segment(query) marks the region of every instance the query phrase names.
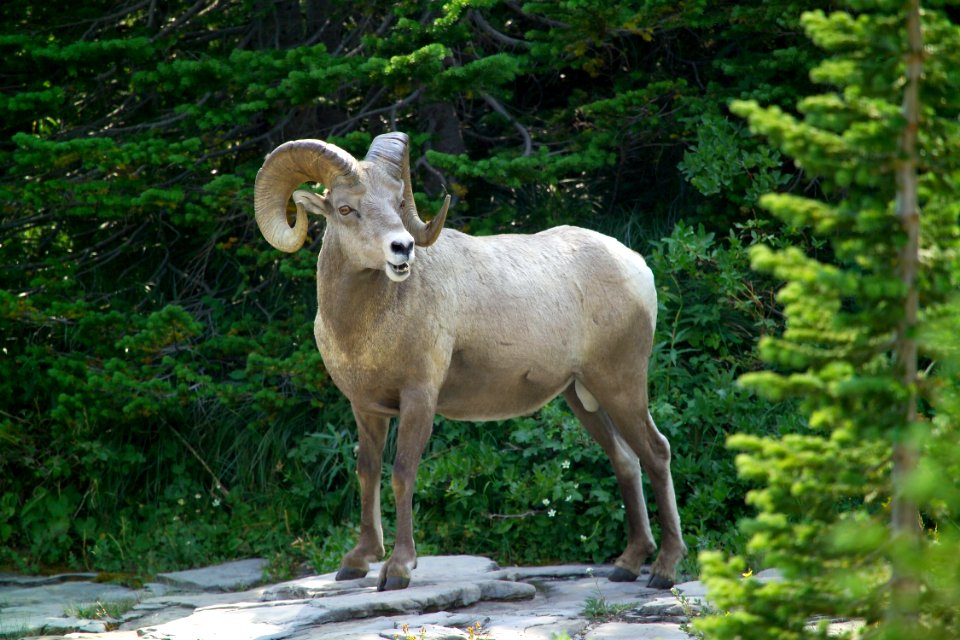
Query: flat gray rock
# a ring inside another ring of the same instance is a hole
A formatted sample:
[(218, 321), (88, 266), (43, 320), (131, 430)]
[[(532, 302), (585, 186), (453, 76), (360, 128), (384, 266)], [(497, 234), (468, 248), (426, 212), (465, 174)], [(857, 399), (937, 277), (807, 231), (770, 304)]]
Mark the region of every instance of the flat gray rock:
[(675, 585), (675, 589), (679, 592), (681, 596), (688, 598), (705, 598), (707, 594), (706, 585), (699, 581), (692, 581)]
[[(616, 584), (604, 578), (611, 568), (582, 565), (500, 568), (488, 558), (469, 556), (422, 557), (407, 590), (376, 592), (379, 563), (363, 579), (337, 582), (333, 573), (230, 593), (223, 589), (240, 588), (260, 580), (262, 561), (234, 563), (208, 569), (164, 574), (162, 584), (153, 583), (137, 593), (120, 587), (79, 582), (54, 584), (22, 582), (0, 587), (0, 620), (7, 621), (7, 612), (21, 612), (35, 617), (21, 619), (8, 633), (65, 633), (82, 629), (88, 634), (50, 637), (95, 640), (392, 640), (408, 636), (430, 640), (462, 640), (470, 637), (471, 627), (476, 638), (499, 640), (553, 640), (564, 633), (578, 640), (607, 640), (660, 638), (671, 640), (686, 638), (677, 625), (678, 599), (666, 591), (646, 588), (643, 581)], [(119, 631), (104, 632), (107, 621), (68, 619), (61, 605), (43, 610), (53, 592), (73, 593), (73, 588), (107, 601), (120, 596), (137, 599), (132, 608), (109, 626)], [(631, 608), (618, 623), (587, 620), (583, 609), (590, 598)], [(701, 583), (686, 583), (677, 588), (692, 600), (704, 592)], [(631, 614), (646, 608), (662, 618)], [(2, 594), (14, 594), (5, 601)]]
[(681, 616), (685, 614), (684, 608), (680, 602), (676, 597), (671, 596), (667, 597), (659, 597), (646, 602), (639, 606), (635, 611), (641, 615), (650, 616)]
[[(496, 579), (499, 574), (497, 565), (491, 559), (474, 556), (452, 555), (419, 557), (417, 566), (412, 573), (410, 586), (448, 582), (466, 582), (484, 579)], [(350, 591), (361, 591), (376, 587), (379, 573), (383, 563), (373, 563), (366, 577), (356, 580), (336, 581), (335, 572), (288, 581), (264, 589), (263, 600), (271, 600), (323, 597), (334, 593), (339, 594)]]
[(51, 605), (64, 606), (88, 604), (106, 600), (113, 601), (128, 599), (136, 599), (137, 591), (115, 584), (87, 582), (63, 582), (55, 584), (45, 584), (42, 588), (30, 587), (0, 587), (0, 611), (4, 611), (7, 607), (41, 605)]
[(452, 634), (460, 630), (466, 635), (466, 629), (481, 621), (472, 616), (458, 612), (441, 611), (426, 614), (371, 618), (364, 620), (325, 624), (321, 626), (305, 629), (290, 636), (285, 640), (381, 640), (385, 638), (393, 640), (398, 636), (402, 637), (404, 627), (417, 638), (421, 628), (431, 629), (437, 635), (444, 633)]
[(57, 632), (79, 628), (95, 621), (78, 618), (73, 615), (79, 607), (90, 607), (98, 602), (136, 602), (138, 592), (119, 585), (72, 581), (72, 573), (70, 581), (52, 583), (45, 580), (26, 587), (23, 583), (8, 586), (0, 586), (0, 634), (13, 635), (30, 631)]
[(536, 587), (531, 584), (519, 582), (511, 582), (500, 580), (486, 580), (477, 583), (481, 591), (481, 600), (486, 601), (492, 600), (501, 601), (526, 600), (534, 598), (536, 594)]
[(234, 591), (250, 587), (263, 582), (263, 573), (268, 561), (260, 558), (256, 558), (230, 562), (205, 568), (158, 574), (157, 580), (162, 583), (188, 589), (198, 589), (206, 591)]
[(194, 609), (238, 602), (259, 601), (263, 599), (263, 588), (258, 588), (243, 591), (229, 592), (214, 592), (176, 591), (157, 596), (144, 597), (140, 605), (149, 605), (178, 606)]
[(33, 587), (70, 581), (92, 581), (97, 577), (98, 573), (64, 573), (45, 576), (23, 576), (16, 574), (6, 573), (0, 572), (0, 586), (26, 586)]
[(146, 608), (136, 607), (122, 616), (119, 626), (119, 630), (132, 631), (146, 627), (153, 627), (189, 616), (195, 610), (191, 607), (160, 604), (156, 607)]
[(488, 637), (498, 640), (552, 640), (565, 633), (572, 638), (583, 632), (588, 626), (588, 622), (581, 618), (571, 618), (563, 616), (513, 616), (493, 619), (485, 629), (485, 633)]
[[(301, 637), (317, 638), (328, 637), (329, 625), (372, 618), (415, 616), (426, 611), (460, 609), (485, 600), (510, 601), (533, 599), (537, 592), (536, 586), (527, 583), (495, 579), (500, 575), (497, 565), (488, 559), (469, 556), (422, 557), (411, 577), (411, 586), (401, 591), (377, 592), (375, 586), (379, 566), (371, 566), (370, 577), (348, 581), (336, 581), (333, 573), (290, 581), (262, 589), (257, 597), (251, 597), (246, 601), (231, 601), (199, 608), (188, 617), (141, 629), (144, 638), (224, 638)], [(348, 637), (374, 637), (399, 629), (389, 625), (364, 625), (364, 630), (354, 629)], [(421, 626), (431, 625), (434, 635), (446, 633), (447, 624), (420, 622)], [(342, 624), (338, 624), (338, 633), (346, 632)]]
[(512, 598), (534, 596), (535, 588), (530, 585), (496, 588), (486, 585), (486, 589), (476, 582), (413, 583), (406, 590), (377, 592), (373, 586), (359, 590), (343, 582), (346, 593), (336, 594), (334, 587), (318, 581), (311, 585), (320, 595), (313, 597), (277, 600), (273, 599), (215, 605), (199, 609), (188, 617), (142, 630), (144, 638), (192, 640), (195, 636), (206, 638), (231, 638), (239, 640), (267, 637), (279, 638), (289, 636), (305, 627), (382, 616), (417, 614), (426, 611), (465, 607), (480, 601), (487, 590), (488, 596), (507, 594)]
[(624, 623), (605, 623), (591, 630), (586, 635), (586, 640), (687, 640), (691, 637), (679, 629), (679, 624), (665, 623), (652, 623), (643, 625)]
[(453, 627), (448, 627), (440, 625), (428, 624), (413, 628), (409, 627), (404, 632), (404, 628), (380, 631), (379, 636), (388, 640), (396, 640), (397, 636), (402, 636), (406, 634), (412, 634), (419, 640), (466, 640), (470, 637), (467, 631)]
[(588, 599), (602, 600), (610, 604), (624, 604), (637, 605), (649, 599), (666, 595), (671, 597), (669, 592), (648, 588), (639, 583), (610, 582), (604, 578), (589, 577), (576, 580), (564, 580), (536, 582), (546, 595), (544, 605), (536, 610), (546, 613), (553, 612), (565, 615), (581, 615)]
[(612, 565), (597, 565), (572, 564), (568, 565), (561, 565), (537, 567), (511, 567), (501, 570), (513, 579), (525, 580), (534, 579), (569, 579), (595, 576), (599, 578), (606, 578), (613, 570)]

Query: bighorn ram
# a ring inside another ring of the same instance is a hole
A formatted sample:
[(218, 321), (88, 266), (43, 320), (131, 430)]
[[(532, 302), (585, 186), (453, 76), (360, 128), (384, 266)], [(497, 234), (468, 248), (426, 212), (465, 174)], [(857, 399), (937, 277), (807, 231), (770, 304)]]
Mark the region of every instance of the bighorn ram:
[[(586, 429), (610, 457), (622, 494), (628, 525), (628, 542), (609, 579), (617, 581), (636, 580), (646, 557), (656, 549), (641, 488), (641, 465), (651, 480), (662, 530), (662, 548), (653, 565), (649, 585), (664, 589), (674, 584), (676, 565), (685, 553), (670, 468), (670, 446), (648, 413), (647, 370), (658, 306), (653, 276), (641, 256), (606, 235), (574, 227), (559, 227), (533, 235), (474, 237), (449, 229), (441, 233), (450, 199), (428, 224), (417, 215), (411, 183), (407, 134), (391, 133), (378, 136), (361, 162), (335, 145), (307, 138), (282, 144), (266, 157), (255, 184), (256, 221), (268, 242), (282, 251), (296, 252), (306, 240), (308, 212), (326, 217), (326, 227), (318, 259), (316, 341), (332, 380), (351, 402), (359, 434), (357, 470), (361, 488), (361, 528), (357, 545), (343, 557), (337, 580), (365, 577), (371, 562), (385, 557), (380, 510), (381, 459), (391, 417), (399, 416), (392, 484), (396, 502), (396, 537), (393, 554), (379, 572), (379, 590), (406, 588), (416, 561), (411, 512), (416, 471), (437, 414), (459, 420), (493, 420), (532, 413), (561, 392)], [(323, 196), (297, 187), (319, 181), (326, 187)], [(292, 195), (297, 218), (291, 228), (286, 209)]]

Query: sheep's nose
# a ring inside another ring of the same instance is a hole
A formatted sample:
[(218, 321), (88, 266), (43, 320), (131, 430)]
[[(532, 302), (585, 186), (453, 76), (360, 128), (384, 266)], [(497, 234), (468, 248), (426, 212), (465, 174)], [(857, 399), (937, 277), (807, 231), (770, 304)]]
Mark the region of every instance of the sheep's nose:
[(412, 250), (414, 245), (413, 241), (406, 242), (394, 241), (390, 243), (390, 248), (393, 253), (401, 255), (408, 256)]

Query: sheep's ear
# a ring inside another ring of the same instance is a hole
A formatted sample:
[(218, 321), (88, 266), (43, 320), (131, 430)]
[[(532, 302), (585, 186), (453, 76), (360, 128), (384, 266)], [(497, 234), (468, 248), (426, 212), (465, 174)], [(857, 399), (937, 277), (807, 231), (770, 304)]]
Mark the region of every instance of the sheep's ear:
[(328, 216), (332, 214), (332, 206), (326, 198), (322, 195), (303, 190), (297, 190), (291, 195), (298, 207), (302, 206), (307, 212), (319, 215)]

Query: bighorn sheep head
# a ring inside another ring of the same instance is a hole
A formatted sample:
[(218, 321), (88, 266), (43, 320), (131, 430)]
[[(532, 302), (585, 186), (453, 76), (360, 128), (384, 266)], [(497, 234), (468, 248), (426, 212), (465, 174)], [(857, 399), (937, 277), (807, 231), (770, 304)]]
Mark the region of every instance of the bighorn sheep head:
[[(414, 244), (425, 248), (437, 240), (443, 227), (450, 200), (448, 194), (439, 213), (427, 224), (420, 219), (414, 202), (409, 161), (409, 138), (405, 133), (395, 132), (376, 137), (362, 162), (335, 145), (311, 138), (283, 143), (267, 156), (257, 176), (255, 186), (255, 210), (257, 223), (266, 240), (276, 248), (288, 252), (297, 251), (304, 243), (307, 232), (307, 212), (323, 215), (327, 219), (328, 232), (334, 233), (343, 247), (346, 259), (360, 268), (384, 270), (391, 280), (399, 282), (408, 278), (415, 257)], [(320, 182), (327, 188), (322, 195), (297, 188), (308, 182)], [(296, 218), (293, 227), (289, 224), (286, 211), (291, 195), (296, 206)]]

